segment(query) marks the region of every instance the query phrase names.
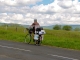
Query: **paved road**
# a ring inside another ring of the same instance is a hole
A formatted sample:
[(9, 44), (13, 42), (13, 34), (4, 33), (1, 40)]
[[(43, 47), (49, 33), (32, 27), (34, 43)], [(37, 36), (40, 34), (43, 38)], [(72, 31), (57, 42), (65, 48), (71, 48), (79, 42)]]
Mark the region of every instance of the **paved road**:
[(19, 43), (13, 42), (8, 41), (0, 40), (0, 60), (80, 60), (80, 51), (77, 51), (65, 49), (53, 47), (39, 46), (31, 45), (23, 43)]

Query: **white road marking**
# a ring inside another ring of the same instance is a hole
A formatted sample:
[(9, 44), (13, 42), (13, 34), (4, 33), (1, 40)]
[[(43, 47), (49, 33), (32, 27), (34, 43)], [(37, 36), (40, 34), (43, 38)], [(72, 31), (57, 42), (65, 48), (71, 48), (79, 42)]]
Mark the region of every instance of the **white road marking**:
[(22, 51), (26, 51), (31, 52), (30, 50), (23, 49), (12, 47), (0, 45), (0, 47), (11, 49), (13, 49)]
[[(13, 49), (23, 51), (31, 52), (31, 50), (29, 50), (18, 48), (6, 46), (0, 45), (0, 47), (11, 49)], [(73, 60), (78, 60), (80, 59), (76, 59), (67, 57), (57, 55), (49, 54), (48, 55), (55, 57), (66, 59)]]
[(74, 60), (79, 60), (77, 59), (71, 58), (62, 56), (50, 54), (47, 54), (54, 57), (56, 57), (65, 59)]

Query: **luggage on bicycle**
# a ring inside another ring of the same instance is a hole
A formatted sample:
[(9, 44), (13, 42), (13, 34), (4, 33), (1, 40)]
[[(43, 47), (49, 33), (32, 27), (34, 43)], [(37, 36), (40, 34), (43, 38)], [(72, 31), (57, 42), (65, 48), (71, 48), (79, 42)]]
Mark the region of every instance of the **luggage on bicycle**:
[(40, 35), (36, 34), (34, 36), (34, 40), (38, 40), (39, 36)]

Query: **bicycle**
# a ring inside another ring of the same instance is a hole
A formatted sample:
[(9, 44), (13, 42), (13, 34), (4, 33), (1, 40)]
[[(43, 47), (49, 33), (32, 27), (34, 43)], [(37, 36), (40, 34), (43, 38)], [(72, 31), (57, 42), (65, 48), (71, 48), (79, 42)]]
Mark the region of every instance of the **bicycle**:
[(38, 32), (37, 35), (38, 35), (37, 40), (33, 38), (35, 37), (31, 34), (33, 34), (33, 29), (30, 29), (26, 28), (28, 32), (28, 33), (25, 37), (25, 43), (30, 44), (32, 40), (34, 40), (32, 41), (36, 44), (34, 45), (41, 45), (42, 41), (42, 35), (39, 34), (39, 33), (40, 29), (39, 27), (38, 29), (39, 31), (36, 32)]
[(27, 28), (26, 29), (28, 32), (28, 34), (26, 34), (25, 39), (25, 43), (29, 44), (32, 40), (32, 30)]

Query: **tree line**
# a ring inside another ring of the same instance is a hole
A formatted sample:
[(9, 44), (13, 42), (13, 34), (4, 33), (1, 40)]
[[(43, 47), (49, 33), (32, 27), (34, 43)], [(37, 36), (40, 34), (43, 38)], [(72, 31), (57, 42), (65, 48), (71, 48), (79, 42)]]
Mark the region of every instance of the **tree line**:
[[(60, 26), (62, 25), (56, 25), (52, 28), (55, 30), (63, 30), (70, 31), (74, 29), (71, 27), (73, 26), (68, 25)], [(75, 31), (80, 31), (80, 28), (77, 27), (73, 30)]]

